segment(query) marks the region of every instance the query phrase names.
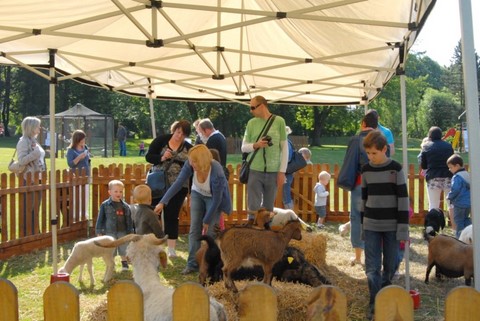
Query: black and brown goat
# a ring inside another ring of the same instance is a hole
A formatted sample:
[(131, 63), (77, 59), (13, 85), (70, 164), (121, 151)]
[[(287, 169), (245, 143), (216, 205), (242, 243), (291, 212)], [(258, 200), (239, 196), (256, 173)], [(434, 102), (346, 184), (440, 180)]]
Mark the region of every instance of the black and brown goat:
[[(325, 284), (330, 284), (329, 280), (320, 272), (318, 268), (306, 260), (302, 251), (294, 247), (287, 246), (281, 259), (274, 265), (272, 270), (273, 278), (281, 281), (288, 282), (300, 283), (316, 287)], [(220, 254), (220, 250), (212, 237), (206, 235), (201, 237), (201, 240), (205, 241), (197, 252), (196, 258), (199, 265), (199, 282), (204, 286), (208, 280), (210, 284), (220, 281), (223, 277), (222, 270), (223, 264)], [(248, 266), (244, 265), (232, 273), (232, 280), (262, 280), (264, 276), (262, 267), (258, 265)]]
[(426, 237), (429, 243), (428, 246), (428, 260), (425, 281), (428, 285), (431, 270), (435, 265), (436, 269), (436, 278), (439, 279), (441, 274), (449, 278), (456, 278), (464, 276), (466, 285), (470, 286), (473, 275), (473, 246), (462, 242), (453, 237), (441, 234), (434, 237), (426, 233)]
[(292, 239), (301, 240), (301, 223), (298, 221), (290, 221), (280, 231), (276, 232), (269, 230), (262, 230), (243, 227), (233, 227), (225, 231), (221, 234), (217, 240), (221, 253), (221, 257), (224, 265), (223, 270), (225, 286), (237, 293), (238, 291), (232, 279), (232, 273), (238, 269), (244, 261), (250, 259), (254, 264), (258, 264), (262, 266), (264, 274), (263, 282), (270, 285), (273, 277), (272, 271), (273, 265), (281, 259), (289, 241)]

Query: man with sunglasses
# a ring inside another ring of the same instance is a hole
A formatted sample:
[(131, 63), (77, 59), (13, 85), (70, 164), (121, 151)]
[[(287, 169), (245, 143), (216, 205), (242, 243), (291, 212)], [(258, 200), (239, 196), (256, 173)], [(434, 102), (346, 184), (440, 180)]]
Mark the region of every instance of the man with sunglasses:
[(243, 153), (250, 153), (249, 158), (252, 157), (254, 151), (259, 149), (251, 164), (247, 186), (247, 196), (248, 216), (249, 222), (253, 222), (255, 212), (263, 207), (272, 212), (277, 191), (277, 187), (282, 186), (286, 182), (285, 173), (288, 161), (288, 147), (285, 120), (276, 114), (270, 127), (267, 132), (263, 132), (266, 124), (272, 115), (268, 108), (267, 101), (263, 96), (256, 96), (250, 100), (250, 111), (254, 118), (250, 119), (246, 127), (241, 149)]

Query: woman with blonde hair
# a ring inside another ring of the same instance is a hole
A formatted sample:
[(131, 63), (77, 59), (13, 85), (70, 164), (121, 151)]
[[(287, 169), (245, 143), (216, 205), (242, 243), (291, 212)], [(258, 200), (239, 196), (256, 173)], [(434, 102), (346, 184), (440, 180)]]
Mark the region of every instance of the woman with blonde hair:
[(231, 214), (232, 206), (227, 181), (221, 164), (213, 159), (211, 152), (204, 144), (193, 146), (189, 151), (188, 159), (175, 182), (168, 190), (155, 208), (155, 213), (160, 213), (170, 200), (182, 187), (187, 182), (192, 178), (189, 242), (189, 251), (186, 268), (182, 272), (182, 274), (189, 274), (198, 271), (198, 266), (195, 259), (195, 255), (200, 247), (200, 243), (199, 239), (201, 235), (206, 234), (214, 237), (214, 227), (219, 221), (220, 216), (223, 212), (227, 214)]
[[(33, 173), (45, 171), (46, 170), (45, 161), (45, 152), (41, 145), (38, 143), (37, 138), (41, 130), (41, 120), (36, 117), (25, 117), (22, 122), (22, 135), (17, 143), (16, 150), (17, 158), (20, 165), (25, 166), (23, 177), (27, 186), (34, 184), (34, 178)], [(38, 212), (40, 207), (41, 191), (25, 193), (24, 203), (23, 224), (24, 227), (23, 232), (25, 236), (35, 234), (35, 225), (38, 225)], [(27, 207), (31, 207), (31, 230), (27, 231)], [(27, 181), (27, 176), (28, 172), (32, 174), (30, 181)], [(41, 179), (41, 174), (39, 174), (39, 179)]]

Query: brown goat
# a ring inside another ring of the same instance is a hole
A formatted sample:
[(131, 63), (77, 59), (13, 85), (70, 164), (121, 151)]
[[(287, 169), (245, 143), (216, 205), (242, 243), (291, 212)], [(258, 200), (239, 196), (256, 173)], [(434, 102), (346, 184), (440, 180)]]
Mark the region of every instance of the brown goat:
[(471, 279), (473, 276), (473, 246), (462, 242), (453, 237), (441, 234), (434, 237), (426, 233), (426, 237), (429, 243), (428, 246), (428, 263), (426, 273), (425, 283), (429, 283), (429, 275), (433, 266), (436, 266), (436, 275), (437, 279), (440, 278), (440, 274), (444, 275), (449, 278), (457, 278), (463, 276), (465, 277), (465, 284), (470, 287), (471, 283)]
[(222, 268), (226, 288), (231, 289), (234, 293), (238, 291), (232, 279), (232, 273), (240, 267), (245, 260), (250, 259), (255, 263), (262, 266), (264, 274), (263, 282), (270, 285), (272, 280), (272, 269), (274, 264), (282, 258), (285, 248), (291, 239), (301, 240), (301, 223), (298, 221), (291, 221), (278, 232), (241, 227), (233, 227), (222, 234), (217, 240), (221, 253), (221, 257), (225, 267)]

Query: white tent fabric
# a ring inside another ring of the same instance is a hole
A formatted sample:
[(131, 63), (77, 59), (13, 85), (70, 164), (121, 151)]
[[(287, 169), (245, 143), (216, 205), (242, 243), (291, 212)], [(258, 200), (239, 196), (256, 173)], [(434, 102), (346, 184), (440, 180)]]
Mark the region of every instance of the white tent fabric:
[(75, 1), (53, 0), (1, 0), (0, 5), (0, 64), (46, 67), (52, 66), (63, 75), (54, 80), (76, 79), (114, 91), (172, 100), (225, 101), (248, 101), (252, 96), (263, 95), (272, 102), (296, 104), (308, 104), (341, 105), (367, 103), (377, 95), (402, 62), (436, 0), (202, 0), (173, 0), (169, 1), (143, 0), (89, 0)]

